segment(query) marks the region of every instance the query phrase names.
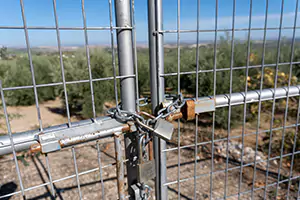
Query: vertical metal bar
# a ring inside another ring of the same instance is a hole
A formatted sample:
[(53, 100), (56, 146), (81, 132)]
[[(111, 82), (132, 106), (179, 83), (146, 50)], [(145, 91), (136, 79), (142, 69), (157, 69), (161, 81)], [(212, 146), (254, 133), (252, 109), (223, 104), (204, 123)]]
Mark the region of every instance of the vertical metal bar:
[[(293, 145), (292, 156), (290, 169), (288, 181), (288, 187), (287, 196), (287, 200), (289, 197), (290, 190), (291, 184), (291, 179), (293, 176), (293, 169), (294, 163), (295, 159), (294, 161), (295, 156), (296, 148), (298, 138), (299, 126), (298, 126), (300, 118), (300, 97), (298, 101), (298, 106), (296, 122), (297, 126), (296, 124), (294, 139), (293, 140)], [(299, 183), (299, 188), (300, 186), (300, 181)]]
[[(132, 46), (132, 30), (128, 29), (127, 30), (117, 30), (118, 55), (119, 57), (119, 68), (120, 76), (126, 76), (134, 75), (134, 65), (132, 51), (133, 47)], [(135, 111), (135, 80), (133, 76), (129, 78), (125, 78), (120, 80), (121, 86), (122, 109), (127, 110), (133, 112)], [(131, 27), (130, 0), (124, 0), (122, 1), (115, 1), (116, 17), (116, 22), (117, 27)]]
[[(180, 94), (180, 68), (181, 62), (180, 55), (181, 57), (180, 40), (180, 14), (181, 6), (180, 8), (181, 1), (179, 0), (177, 0), (177, 93)], [(177, 130), (178, 140), (177, 148), (178, 148), (177, 152), (178, 157), (177, 168), (177, 181), (178, 185), (177, 190), (178, 200), (182, 199), (181, 198), (180, 193), (181, 193), (180, 182), (180, 158), (181, 160), (180, 151), (180, 145), (181, 141), (180, 136), (181, 138), (180, 129), (180, 120), (177, 120), (177, 124), (178, 126)]]
[(122, 152), (121, 138), (121, 133), (116, 133), (114, 137), (115, 150), (115, 154), (116, 162), (117, 179), (118, 195), (120, 200), (124, 200), (125, 198), (124, 181), (124, 164)]
[(235, 43), (234, 42), (235, 24), (235, 18), (236, 4), (236, 0), (233, 0), (233, 5), (232, 24), (232, 33), (231, 48), (231, 52), (230, 71), (230, 84), (229, 99), (228, 118), (228, 133), (227, 140), (226, 159), (225, 179), (224, 192), (224, 197), (226, 200), (227, 192), (228, 176), (229, 158), (228, 154), (229, 152), (230, 135), (231, 129), (230, 125), (231, 123), (231, 102), (232, 88), (233, 74), (234, 56), (234, 47)]
[[(40, 109), (39, 104), (37, 89), (36, 84), (35, 75), (32, 57), (31, 52), (31, 48), (28, 31), (27, 26), (26, 17), (25, 15), (24, 4), (23, 0), (20, 0), (20, 2), (22, 17), (24, 29), (26, 45), (27, 49), (28, 56), (30, 67), (32, 81), (34, 92), (35, 101), (37, 113), (37, 117), (38, 117), (40, 131), (43, 132), (43, 126), (42, 122)], [(49, 160), (47, 154), (45, 156), (47, 168), (48, 178), (49, 178), (51, 190), (53, 197), (55, 196), (55, 192), (52, 180), (50, 164), (49, 165)]]
[(112, 65), (113, 69), (114, 85), (114, 89), (116, 105), (116, 108), (119, 109), (118, 100), (118, 95), (117, 80), (116, 75), (117, 77), (116, 66), (115, 52), (115, 48), (114, 46), (115, 42), (113, 26), (113, 17), (112, 4), (112, 0), (108, 0), (109, 6), (109, 10), (110, 28), (111, 43), (112, 57)]
[[(298, 127), (300, 115), (300, 99), (299, 97), (298, 104), (297, 115), (296, 122), (295, 133), (293, 141), (293, 145), (292, 156), (290, 169), (288, 181), (287, 200), (288, 198), (289, 200), (289, 196), (291, 184), (291, 179), (293, 176), (293, 169), (295, 158), (294, 160), (295, 156), (296, 148), (298, 137), (299, 125)], [(300, 181), (299, 183), (299, 188), (300, 186)], [(298, 3), (298, 0), (297, 1)]]
[[(149, 57), (150, 79), (151, 102), (152, 106), (152, 113), (155, 114), (157, 106), (159, 105), (159, 93), (164, 92), (164, 89), (158, 88), (159, 77), (158, 70), (158, 62), (157, 57), (162, 57), (157, 55), (157, 47), (158, 43), (157, 42), (157, 38), (160, 33), (157, 32), (156, 23), (156, 8), (157, 0), (148, 0), (148, 27)], [(161, 170), (160, 146), (159, 142), (159, 138), (153, 135), (153, 145), (155, 161), (156, 170), (155, 187), (155, 199), (161, 199), (162, 195), (161, 194), (162, 189)]]
[(45, 154), (45, 158), (46, 162), (47, 170), (49, 180), (51, 189), (51, 194), (54, 199), (55, 197), (56, 196), (53, 182), (51, 172), (50, 162), (49, 161), (48, 154)]
[(162, 0), (156, 0), (156, 14), (155, 12), (156, 18), (156, 27), (157, 35), (156, 39), (157, 45), (156, 43), (157, 50), (156, 48), (157, 67), (157, 76), (158, 82), (157, 80), (158, 88), (158, 101), (159, 103), (163, 101), (164, 101), (164, 99), (165, 91), (164, 93), (165, 88), (164, 77), (160, 75), (164, 73), (164, 45), (163, 47), (164, 41), (164, 37), (163, 33), (160, 32), (163, 31), (163, 13)]
[[(199, 49), (200, 31), (199, 33), (200, 25), (200, 0), (197, 0), (197, 27), (196, 48), (196, 89), (195, 94), (196, 100), (198, 100), (199, 92), (199, 70)], [(198, 140), (198, 125), (199, 115), (196, 115), (195, 124), (196, 124), (195, 129), (195, 146), (194, 155), (195, 159), (194, 166), (194, 199), (197, 199), (197, 182), (196, 178), (197, 174), (197, 160), (198, 154), (197, 156), (198, 150), (198, 144), (197, 146)]]
[[(63, 59), (61, 44), (60, 33), (59, 27), (58, 20), (56, 5), (56, 0), (53, 0), (53, 8), (55, 20), (55, 24), (57, 39), (57, 43), (59, 52), (60, 62), (62, 77), (63, 85), (65, 100), (65, 104), (69, 127), (72, 127), (71, 119), (70, 114), (69, 106), (68, 101), (68, 97), (66, 85), (65, 75)], [(79, 198), (82, 199), (82, 195), (81, 191), (79, 178), (77, 164), (76, 158), (75, 151), (74, 147), (72, 147), (72, 153), (74, 162), (74, 166), (76, 175), (76, 179), (77, 183)]]
[[(282, 134), (281, 143), (280, 160), (278, 170), (278, 174), (276, 188), (275, 195), (275, 199), (277, 199), (278, 195), (279, 183), (281, 175), (281, 169), (282, 165), (283, 153), (285, 141), (285, 136), (286, 128), (288, 113), (289, 97), (290, 99), (289, 94), (291, 83), (293, 70), (293, 66), (292, 63), (294, 58), (294, 54), (295, 36), (296, 32), (295, 28), (297, 24), (298, 5), (298, 0), (297, 0), (296, 5), (294, 21), (294, 25), (292, 42), (291, 49), (290, 61), (290, 65), (288, 83), (288, 87), (286, 97), (286, 101), (285, 110), (283, 127)], [(294, 144), (295, 146), (295, 143)]]
[(68, 100), (67, 90), (66, 85), (65, 74), (64, 70), (64, 66), (62, 52), (61, 44), (60, 33), (58, 21), (58, 19), (56, 7), (56, 0), (53, 0), (53, 6), (55, 21), (56, 32), (57, 38), (57, 42), (59, 53), (60, 62), (62, 77), (63, 85), (65, 100), (66, 111), (68, 120), (68, 124), (71, 125), (70, 114)]
[(248, 83), (249, 67), (250, 55), (251, 47), (250, 49), (251, 32), (252, 14), (252, 0), (250, 0), (250, 4), (249, 19), (249, 28), (248, 35), (247, 54), (247, 61), (246, 65), (245, 84), (245, 94), (243, 115), (243, 119), (242, 136), (242, 146), (240, 170), (239, 180), (238, 191), (238, 199), (240, 199), (240, 195), (241, 189), (243, 175), (242, 177), (243, 168), (244, 147), (244, 138), (246, 125), (247, 107), (247, 100)]
[[(84, 29), (85, 40), (85, 44), (87, 61), (88, 68), (89, 74), (89, 80), (91, 93), (92, 103), (93, 118), (96, 119), (96, 112), (94, 96), (94, 92), (92, 79), (92, 73), (90, 59), (90, 53), (88, 37), (87, 28), (86, 16), (85, 7), (85, 2), (86, 1), (82, 0), (81, 3), (82, 12)], [(102, 195), (102, 199), (105, 199), (104, 183), (103, 182), (102, 170), (101, 155), (100, 149), (98, 141), (96, 142), (97, 152), (97, 153), (99, 169), (101, 185)]]
[[(130, 75), (134, 75), (134, 64), (132, 51), (133, 49), (132, 44), (132, 30), (128, 29), (124, 30), (117, 30), (118, 58), (119, 56), (119, 72), (121, 76)], [(136, 148), (135, 142), (131, 134), (127, 134), (125, 137), (125, 142), (126, 158), (130, 160), (127, 163), (127, 171), (128, 191), (130, 196), (134, 197), (134, 192), (131, 187), (133, 185), (137, 183), (137, 168), (136, 161), (133, 157), (137, 156), (137, 151), (133, 151), (132, 148)], [(136, 108), (135, 85), (135, 80), (133, 76), (129, 78), (125, 78), (120, 80), (121, 88), (121, 93), (122, 109), (132, 112), (135, 112)], [(125, 0), (121, 1), (115, 1), (116, 27), (132, 27), (130, 5), (130, 0)]]
[(148, 0), (148, 36), (149, 56), (150, 77), (150, 87), (151, 95), (152, 113), (155, 114), (155, 110), (158, 104), (158, 100), (157, 75), (157, 67), (156, 69), (157, 64), (156, 55), (156, 38), (157, 32), (155, 32), (156, 28), (155, 7), (155, 1), (157, 0)]
[(85, 0), (81, 0), (81, 6), (83, 21), (84, 30), (85, 42), (85, 46), (87, 61), (89, 76), (89, 80), (91, 93), (92, 107), (93, 117), (95, 120), (96, 116), (96, 111), (95, 107), (94, 94), (92, 78), (92, 73), (90, 59), (90, 54), (89, 45), (87, 29), (86, 15), (85, 8)]
[(39, 123), (39, 126), (42, 132), (42, 123), (40, 111), (38, 99), (37, 89), (36, 85), (34, 69), (31, 52), (31, 49), (30, 44), (28, 31), (27, 26), (26, 18), (24, 8), (24, 4), (23, 0), (20, 0), (21, 11), (22, 15), (23, 24), (24, 28), (25, 38), (27, 50), (30, 67), (32, 79), (33, 86), (35, 99), (36, 106), (38, 119)]
[[(157, 81), (157, 102), (158, 104), (164, 101), (165, 89), (164, 77), (160, 75), (164, 73), (164, 37), (162, 32), (163, 28), (163, 15), (162, 0), (156, 0), (155, 8), (156, 24), (156, 61), (157, 67), (156, 65), (157, 71), (156, 75)], [(166, 143), (163, 139), (154, 138), (154, 149), (155, 153), (156, 165), (159, 169), (159, 173), (157, 175), (157, 179), (160, 179), (155, 183), (159, 184), (157, 194), (156, 198), (163, 200), (168, 200), (168, 188), (163, 184), (167, 182), (167, 174), (166, 161), (167, 157), (165, 152), (162, 151), (166, 149)]]
[(24, 193), (24, 188), (21, 176), (21, 174), (18, 163), (16, 152), (12, 135), (11, 127), (10, 126), (9, 117), (7, 111), (6, 103), (5, 99), (2, 85), (2, 81), (0, 79), (0, 92), (2, 103), (4, 114), (6, 122), (7, 129), (10, 141), (13, 154), (13, 156), (15, 164), (18, 177), (20, 185), (21, 191), (24, 200), (25, 198), (26, 200), (25, 191)]
[[(215, 33), (214, 40), (214, 49), (213, 74), (213, 94), (214, 100), (216, 97), (216, 81), (217, 57), (217, 38), (218, 34), (217, 30), (218, 26), (218, 0), (216, 0), (215, 14), (215, 26), (214, 35)], [(211, 162), (210, 179), (210, 200), (214, 199), (213, 198), (213, 179), (214, 161), (214, 143), (215, 127), (216, 113), (214, 110), (213, 114), (212, 119), (213, 117), (212, 128), (212, 134), (211, 153)]]
[[(256, 159), (258, 150), (258, 143), (260, 124), (261, 111), (262, 101), (262, 95), (259, 95), (258, 115), (257, 122), (256, 133), (255, 152), (254, 166), (253, 175), (252, 185), (251, 192), (251, 199), (255, 198), (254, 197), (254, 193), (256, 177), (257, 161)], [(265, 16), (264, 29), (263, 43), (262, 56), (261, 72), (260, 89), (260, 94), (262, 94), (263, 85), (264, 79), (265, 59), (266, 43), (267, 26), (268, 16), (268, 12), (269, 0), (266, 0)]]
[(282, 28), (283, 17), (284, 7), (284, 0), (282, 0), (281, 7), (280, 23), (279, 27), (279, 31), (277, 47), (277, 56), (275, 74), (274, 89), (274, 93), (272, 107), (272, 113), (270, 125), (270, 134), (268, 152), (267, 165), (265, 181), (264, 198), (265, 200), (267, 196), (268, 182), (269, 170), (271, 153), (272, 149), (272, 143), (273, 129), (274, 117), (276, 101), (275, 96), (276, 96), (276, 92), (278, 76), (278, 72), (280, 57), (281, 40)]
[(74, 147), (72, 147), (72, 152), (74, 163), (75, 172), (76, 176), (77, 185), (79, 194), (79, 198), (82, 199), (82, 195), (81, 190), (79, 178), (78, 167), (77, 163), (76, 152)]
[(102, 195), (102, 199), (105, 200), (105, 192), (104, 188), (103, 175), (102, 165), (101, 158), (101, 153), (100, 148), (98, 140), (96, 143), (97, 149), (97, 154), (99, 169), (100, 177), (101, 187)]
[(137, 55), (136, 38), (136, 30), (135, 13), (135, 5), (134, 0), (131, 0), (132, 3), (131, 8), (131, 15), (133, 30), (132, 38), (133, 42), (133, 58), (134, 62), (135, 76), (135, 82), (136, 100), (136, 108), (139, 113), (140, 109), (140, 108), (138, 100), (139, 98), (139, 93), (138, 80), (139, 82), (138, 75), (138, 64)]

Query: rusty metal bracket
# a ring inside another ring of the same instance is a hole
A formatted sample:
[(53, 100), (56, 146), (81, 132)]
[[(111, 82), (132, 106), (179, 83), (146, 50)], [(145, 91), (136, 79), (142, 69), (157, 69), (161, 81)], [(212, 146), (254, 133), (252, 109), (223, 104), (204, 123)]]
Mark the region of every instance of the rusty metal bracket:
[(96, 140), (102, 138), (115, 136), (115, 133), (124, 132), (135, 130), (135, 127), (132, 128), (133, 124), (125, 124), (121, 123), (114, 119), (110, 119), (106, 120), (101, 123), (94, 122), (94, 123), (77, 127), (73, 127), (62, 130), (39, 134), (37, 138), (38, 143), (34, 144), (30, 148), (32, 152), (37, 152), (48, 153), (58, 151), (63, 148), (90, 141)]
[(188, 121), (191, 120), (195, 119), (195, 115), (198, 114), (202, 113), (215, 111), (215, 101), (214, 99), (209, 97), (204, 97), (206, 98), (199, 98), (198, 100), (194, 99), (192, 99), (186, 100), (186, 101), (185, 105), (181, 108), (181, 112), (183, 116), (183, 119), (188, 120)]

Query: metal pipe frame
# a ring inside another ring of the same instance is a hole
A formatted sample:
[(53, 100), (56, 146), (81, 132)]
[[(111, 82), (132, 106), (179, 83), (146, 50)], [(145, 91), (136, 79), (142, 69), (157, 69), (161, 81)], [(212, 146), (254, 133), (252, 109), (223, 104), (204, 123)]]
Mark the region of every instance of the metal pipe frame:
[(122, 146), (121, 142), (122, 142), (121, 136), (122, 132), (116, 132), (114, 136), (115, 152), (116, 164), (117, 180), (117, 184), (118, 190), (119, 200), (123, 200), (125, 199), (125, 195), (124, 174), (124, 166), (123, 155)]
[[(119, 101), (118, 94), (118, 89), (117, 85), (119, 79), (121, 86), (121, 91), (122, 109), (134, 112), (136, 108), (135, 101), (138, 96), (138, 92), (134, 85), (137, 80), (137, 64), (135, 72), (133, 65), (133, 56), (136, 64), (137, 57), (132, 54), (133, 44), (136, 51), (136, 36), (132, 37), (132, 32), (135, 27), (132, 26), (131, 17), (134, 17), (134, 10), (131, 14), (131, 0), (119, 1), (115, 1), (116, 26), (114, 25), (112, 0), (107, 0), (109, 5), (109, 15), (110, 26), (105, 26), (89, 27), (87, 23), (85, 7), (85, 1), (81, 0), (82, 26), (74, 27), (60, 27), (58, 17), (56, 6), (56, 0), (52, 0), (55, 26), (28, 26), (26, 20), (25, 9), (23, 0), (20, 0), (20, 5), (23, 23), (23, 26), (11, 26), (1, 25), (0, 30), (22, 30), (24, 31), (27, 50), (31, 72), (32, 84), (26, 85), (1, 87), (2, 98), (4, 99), (4, 91), (33, 89), (34, 93), (39, 123), (39, 130), (34, 130), (11, 134), (9, 123), (8, 115), (5, 116), (8, 122), (8, 135), (0, 136), (0, 155), (3, 155), (19, 151), (28, 150), (33, 147), (33, 150), (43, 150), (40, 143), (40, 139), (49, 136), (54, 137), (55, 141), (60, 143), (57, 149), (50, 149), (53, 151), (71, 146), (76, 178), (79, 199), (82, 199), (82, 195), (79, 178), (80, 173), (77, 165), (76, 154), (74, 146), (81, 143), (96, 140), (98, 158), (99, 170), (101, 182), (102, 198), (105, 198), (103, 178), (102, 177), (102, 167), (98, 140), (104, 137), (111, 137), (117, 132), (123, 132), (128, 126), (108, 117), (96, 118), (96, 110), (94, 98), (94, 83), (100, 81), (114, 80), (114, 89), (117, 106)], [(62, 80), (53, 83), (41, 84), (36, 84), (34, 76), (34, 67), (32, 61), (30, 40), (28, 30), (55, 30), (62, 77)], [(89, 78), (85, 80), (66, 81), (63, 59), (63, 46), (62, 48), (60, 33), (65, 30), (80, 31), (84, 31), (84, 44), (86, 53), (87, 67)], [(113, 76), (100, 78), (93, 78), (92, 74), (90, 58), (90, 51), (88, 35), (88, 31), (110, 31), (111, 35), (112, 63), (114, 74)], [(47, 87), (52, 87), (55, 86), (63, 86), (64, 98), (66, 109), (66, 113), (68, 120), (66, 124), (45, 128), (43, 127), (38, 98), (38, 88)], [(93, 115), (93, 119), (80, 121), (75, 123), (71, 121), (68, 98), (67, 85), (72, 84), (81, 84), (89, 82), (91, 94)], [(47, 172), (51, 189), (52, 197), (56, 196), (53, 187), (53, 180), (51, 174), (50, 161), (45, 153), (47, 168)], [(114, 36), (115, 31), (117, 34), (119, 65), (119, 75), (115, 72), (117, 71)], [(17, 166), (17, 173), (20, 179), (20, 184), (22, 196), (26, 198), (25, 192), (38, 187), (24, 188), (21, 179), (21, 172)], [(132, 176), (128, 178), (128, 182), (136, 180)], [(17, 165), (17, 160), (15, 155), (14, 159)], [(11, 193), (10, 196), (18, 193)], [(130, 173), (130, 169), (126, 171)]]
[[(117, 30), (117, 37), (119, 69), (119, 73), (121, 76), (134, 76), (135, 74), (134, 58), (133, 49), (133, 33), (131, 28), (127, 30)], [(138, 157), (137, 152), (137, 144), (134, 136), (138, 132), (134, 132), (130, 134), (125, 134), (125, 145), (126, 159), (128, 159), (127, 166), (127, 179), (128, 193), (132, 199), (136, 196), (131, 186), (135, 185), (137, 181), (138, 174), (137, 161), (136, 157)], [(135, 78), (133, 77), (121, 79), (120, 80), (122, 109), (131, 112), (136, 112), (136, 95)], [(131, 0), (124, 0), (122, 1), (115, 1), (116, 27), (132, 27), (132, 15)]]
[[(162, 21), (163, 20), (162, 1), (160, 0), (148, 0), (148, 21), (149, 55), (150, 79), (150, 84), (152, 107), (152, 113), (155, 114), (157, 107), (160, 103), (164, 101), (164, 77), (159, 75), (164, 73), (164, 49), (163, 45), (164, 41), (164, 37), (162, 32), (163, 28)], [(167, 179), (166, 166), (166, 155), (161, 151), (166, 149), (166, 142), (162, 140), (155, 136), (153, 136), (153, 145), (155, 161), (156, 168), (155, 189), (155, 195), (157, 199), (168, 199), (168, 194), (167, 187), (163, 186)]]
[[(130, 127), (126, 124), (121, 123), (109, 117), (98, 117), (100, 118), (84, 120), (77, 122), (73, 122), (71, 127), (65, 124), (44, 128), (42, 132), (38, 129), (29, 131), (16, 133), (12, 135), (12, 138), (16, 152), (28, 150), (34, 145), (38, 145), (38, 136), (42, 134), (47, 135), (54, 135), (57, 139), (61, 140), (62, 147), (67, 147), (76, 144), (78, 144), (106, 137), (110, 137), (118, 130), (128, 130)], [(300, 96), (300, 85), (294, 86), (280, 88), (276, 88), (276, 93), (273, 88), (271, 89), (263, 89), (260, 93), (260, 90), (248, 91), (246, 101), (247, 104), (256, 102), (273, 100), (275, 93), (275, 99), (282, 99), (296, 97)], [(228, 94), (220, 95), (216, 95), (215, 100), (215, 104), (216, 108), (226, 107), (229, 106), (229, 101), (232, 106), (244, 104), (245, 96), (244, 91), (239, 93), (231, 93), (231, 99)], [(0, 155), (3, 155), (12, 153), (11, 144), (8, 134), (0, 137)], [(207, 97), (201, 97), (197, 100), (203, 100), (213, 98), (209, 96)]]
[[(12, 139), (14, 147), (17, 152), (26, 150), (30, 150), (34, 146), (39, 145), (38, 138), (40, 135), (53, 136), (60, 141), (61, 148), (69, 147), (70, 146), (107, 137), (112, 137), (115, 132), (125, 130), (128, 128), (128, 124), (123, 124), (109, 117), (102, 117), (94, 120), (90, 119), (72, 123), (72, 127), (70, 127), (66, 124), (44, 128), (43, 132), (36, 130), (25, 132), (16, 133), (12, 135)], [(3, 155), (12, 153), (11, 144), (10, 140), (7, 134), (3, 136), (0, 136), (0, 155)]]

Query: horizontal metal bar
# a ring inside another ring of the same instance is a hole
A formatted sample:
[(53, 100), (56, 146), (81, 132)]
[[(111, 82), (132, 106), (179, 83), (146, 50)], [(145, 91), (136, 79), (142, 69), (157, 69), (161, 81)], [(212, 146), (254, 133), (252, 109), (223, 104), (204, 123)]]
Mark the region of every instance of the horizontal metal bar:
[[(218, 30), (212, 29), (198, 29), (200, 30), (193, 29), (182, 29), (178, 32), (182, 33), (190, 33), (205, 32), (224, 32), (233, 31), (233, 30), (234, 29), (216, 29)], [(30, 30), (56, 30), (56, 27), (48, 26), (28, 26), (27, 29)], [(0, 26), (0, 29), (7, 30), (21, 30), (25, 29), (24, 26)], [(250, 28), (252, 29), (246, 28), (236, 28), (234, 31), (247, 31), (251, 30), (256, 31), (261, 31), (266, 30), (263, 28), (255, 27), (257, 28)], [(87, 30), (110, 30), (110, 27), (102, 26), (104, 27), (98, 26), (100, 27), (86, 27), (86, 31)], [(83, 27), (59, 27), (59, 30), (84, 30), (85, 28)], [(133, 29), (133, 27), (112, 27), (113, 30), (128, 30)], [(179, 30), (163, 30), (158, 32), (159, 33), (177, 33), (178, 31)], [(300, 27), (298, 26), (296, 27), (282, 27), (283, 30), (288, 30), (299, 29)], [(278, 30), (281, 28), (277, 27), (270, 27), (265, 29), (268, 30)]]
[(300, 27), (298, 26), (296, 27), (281, 27), (283, 28), (275, 27), (271, 27), (264, 29), (266, 28), (250, 28), (252, 29), (247, 28), (243, 28), (227, 29), (201, 29), (197, 30), (193, 29), (189, 29), (173, 30), (164, 30), (157, 32), (160, 33), (179, 33), (177, 32), (184, 33), (189, 33), (206, 32), (223, 32), (240, 31), (247, 31), (252, 30), (256, 31), (271, 30), (280, 30), (280, 29), (284, 30), (288, 30), (299, 29)]
[[(233, 67), (232, 70), (236, 70), (247, 69), (261, 68), (262, 66), (263, 65), (254, 65), (252, 66), (245, 66)], [(296, 61), (298, 62), (291, 62), (279, 63), (278, 62), (278, 66), (288, 65), (291, 65), (300, 64), (300, 61)], [(176, 76), (179, 74), (176, 72), (170, 72), (172, 73), (167, 73), (159, 75), (162, 77), (172, 76)], [(188, 75), (195, 74), (198, 72), (194, 71), (187, 71), (185, 72), (180, 72), (180, 75)], [(207, 73), (214, 72), (214, 69), (209, 69), (205, 70), (199, 70), (198, 73)], [(229, 71), (232, 69), (230, 68), (218, 68), (220, 69), (215, 69), (216, 72)], [(266, 67), (276, 67), (277, 65), (277, 64), (264, 64), (263, 66)]]
[[(46, 128), (43, 133), (54, 134), (60, 141), (61, 146), (64, 147), (70, 146), (75, 144), (110, 136), (115, 132), (121, 130), (125, 125), (120, 123), (113, 119), (108, 117), (99, 119), (95, 120), (103, 122), (104, 123), (96, 123), (91, 120), (86, 120), (75, 123), (70, 129), (66, 124), (62, 125)], [(28, 131), (20, 133), (13, 134), (13, 140), (17, 151), (27, 150), (33, 145), (38, 143), (38, 135), (42, 133), (38, 130)], [(245, 97), (245, 92), (239, 93), (232, 93), (230, 101), (229, 95), (217, 95), (215, 99), (216, 104), (216, 108), (228, 106), (229, 102), (233, 105), (239, 105), (244, 103)], [(251, 103), (256, 102), (260, 99), (260, 94), (262, 101), (268, 100), (272, 100), (274, 93), (274, 89), (263, 89), (261, 95), (259, 90), (251, 91), (247, 91), (247, 103)], [(287, 96), (291, 97), (300, 95), (300, 85), (296, 86), (292, 86), (288, 89), (287, 87), (280, 88), (276, 88), (275, 99), (286, 98)], [(11, 153), (11, 146), (10, 141), (8, 136), (0, 136), (0, 155)], [(206, 99), (209, 97), (202, 97), (198, 100)], [(170, 151), (169, 149), (164, 151)]]
[[(73, 123), (71, 128), (66, 124), (45, 128), (42, 133), (40, 130), (36, 130), (17, 133), (13, 134), (13, 140), (16, 151), (28, 150), (34, 145), (38, 145), (39, 135), (53, 137), (53, 136), (58, 139), (62, 148), (89, 141), (112, 136), (117, 131), (122, 131), (122, 129), (126, 128), (127, 124), (123, 124), (109, 117), (103, 117), (92, 120), (94, 119), (85, 120), (78, 122)], [(8, 135), (3, 135), (5, 136), (0, 136), (0, 155), (12, 153), (11, 145)]]
[[(27, 26), (26, 29), (31, 30), (56, 30), (56, 27), (48, 26)], [(5, 29), (5, 30), (9, 29), (14, 30), (22, 30), (26, 28), (23, 26), (0, 26), (0, 29)], [(85, 30), (85, 27), (60, 27), (57, 29), (62, 30)], [(86, 27), (86, 30), (109, 30), (112, 28), (110, 27)], [(133, 29), (133, 27), (112, 27), (113, 30), (128, 30)]]
[[(246, 97), (246, 103), (252, 103), (260, 101), (258, 100), (264, 101), (268, 100), (279, 99), (289, 97), (299, 96), (300, 94), (300, 85), (296, 85), (298, 86), (285, 87), (273, 89), (263, 89), (260, 94), (260, 90), (248, 91), (246, 96), (245, 92), (236, 93), (232, 93), (231, 96), (227, 94), (223, 95), (217, 95), (215, 99), (216, 105), (217, 108), (221, 107), (225, 107), (230, 105), (239, 105), (244, 103)], [(274, 96), (275, 93), (275, 98)]]
[[(33, 85), (29, 85), (25, 86), (20, 86), (8, 87), (2, 89), (5, 91), (14, 90), (25, 89), (29, 89), (34, 88)], [(56, 86), (63, 85), (63, 82), (55, 82), (57, 83), (40, 84), (36, 85), (37, 88), (45, 87)], [(90, 80), (79, 80), (75, 81), (70, 81), (66, 82), (67, 85), (72, 84), (85, 83), (89, 83)], [(114, 77), (104, 77), (106, 78), (102, 78), (92, 79), (92, 82), (104, 81), (109, 80), (114, 80)], [(120, 79), (134, 77), (136, 76), (134, 75), (128, 75), (126, 76), (118, 76), (115, 78)]]

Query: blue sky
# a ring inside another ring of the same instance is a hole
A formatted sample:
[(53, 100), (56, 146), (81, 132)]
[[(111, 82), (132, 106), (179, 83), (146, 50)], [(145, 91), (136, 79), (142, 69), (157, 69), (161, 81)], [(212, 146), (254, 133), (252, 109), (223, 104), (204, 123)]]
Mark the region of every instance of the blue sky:
[[(26, 18), (28, 26), (55, 26), (53, 11), (52, 0), (24, 0)], [(57, 9), (60, 26), (67, 27), (75, 26), (82, 27), (81, 0), (57, 0)], [(108, 0), (85, 0), (85, 6), (87, 18), (87, 25), (92, 27), (99, 26), (109, 26), (109, 21)], [(22, 26), (23, 23), (21, 15), (20, 4), (18, 0), (1, 0), (0, 13), (0, 26)], [(181, 29), (196, 29), (197, 24), (197, 0), (181, 0)], [(141, 43), (147, 42), (147, 0), (135, 0), (137, 32), (137, 41)], [(211, 0), (201, 0), (200, 19), (200, 29), (214, 29), (215, 1)], [(29, 30), (31, 46), (57, 46), (55, 31)], [(177, 29), (177, 0), (163, 0), (164, 20), (164, 29), (169, 30)], [(0, 45), (20, 47), (25, 46), (24, 31), (20, 30), (0, 30)], [(232, 14), (232, 0), (219, 0), (219, 8), (218, 29), (231, 28)], [(249, 19), (249, 0), (236, 0), (236, 28), (247, 28)], [(253, 0), (253, 9), (252, 28), (262, 28), (264, 24), (265, 4), (265, 0)], [(61, 31), (62, 45), (79, 45), (84, 44), (84, 35), (83, 31)], [(281, 0), (270, 0), (269, 7), (268, 27), (278, 27), (280, 19)], [(296, 0), (285, 0), (283, 26), (288, 27), (293, 25)], [(108, 31), (89, 31), (89, 42), (94, 45), (110, 43), (110, 36)], [(182, 33), (181, 38), (183, 42), (195, 42), (196, 34), (192, 33)], [(212, 33), (200, 33), (201, 40), (213, 40), (214, 34)], [(264, 31), (252, 31), (252, 39), (261, 39)], [(176, 34), (165, 34), (165, 42), (172, 42), (176, 40)], [(268, 31), (268, 38), (276, 38), (279, 32), (275, 30), (273, 31)], [(247, 31), (236, 32), (236, 37), (242, 39), (246, 37)], [(282, 35), (291, 38), (292, 30), (284, 30)], [(298, 20), (298, 25), (300, 24), (300, 20)], [(220, 36), (224, 33), (219, 33)]]

